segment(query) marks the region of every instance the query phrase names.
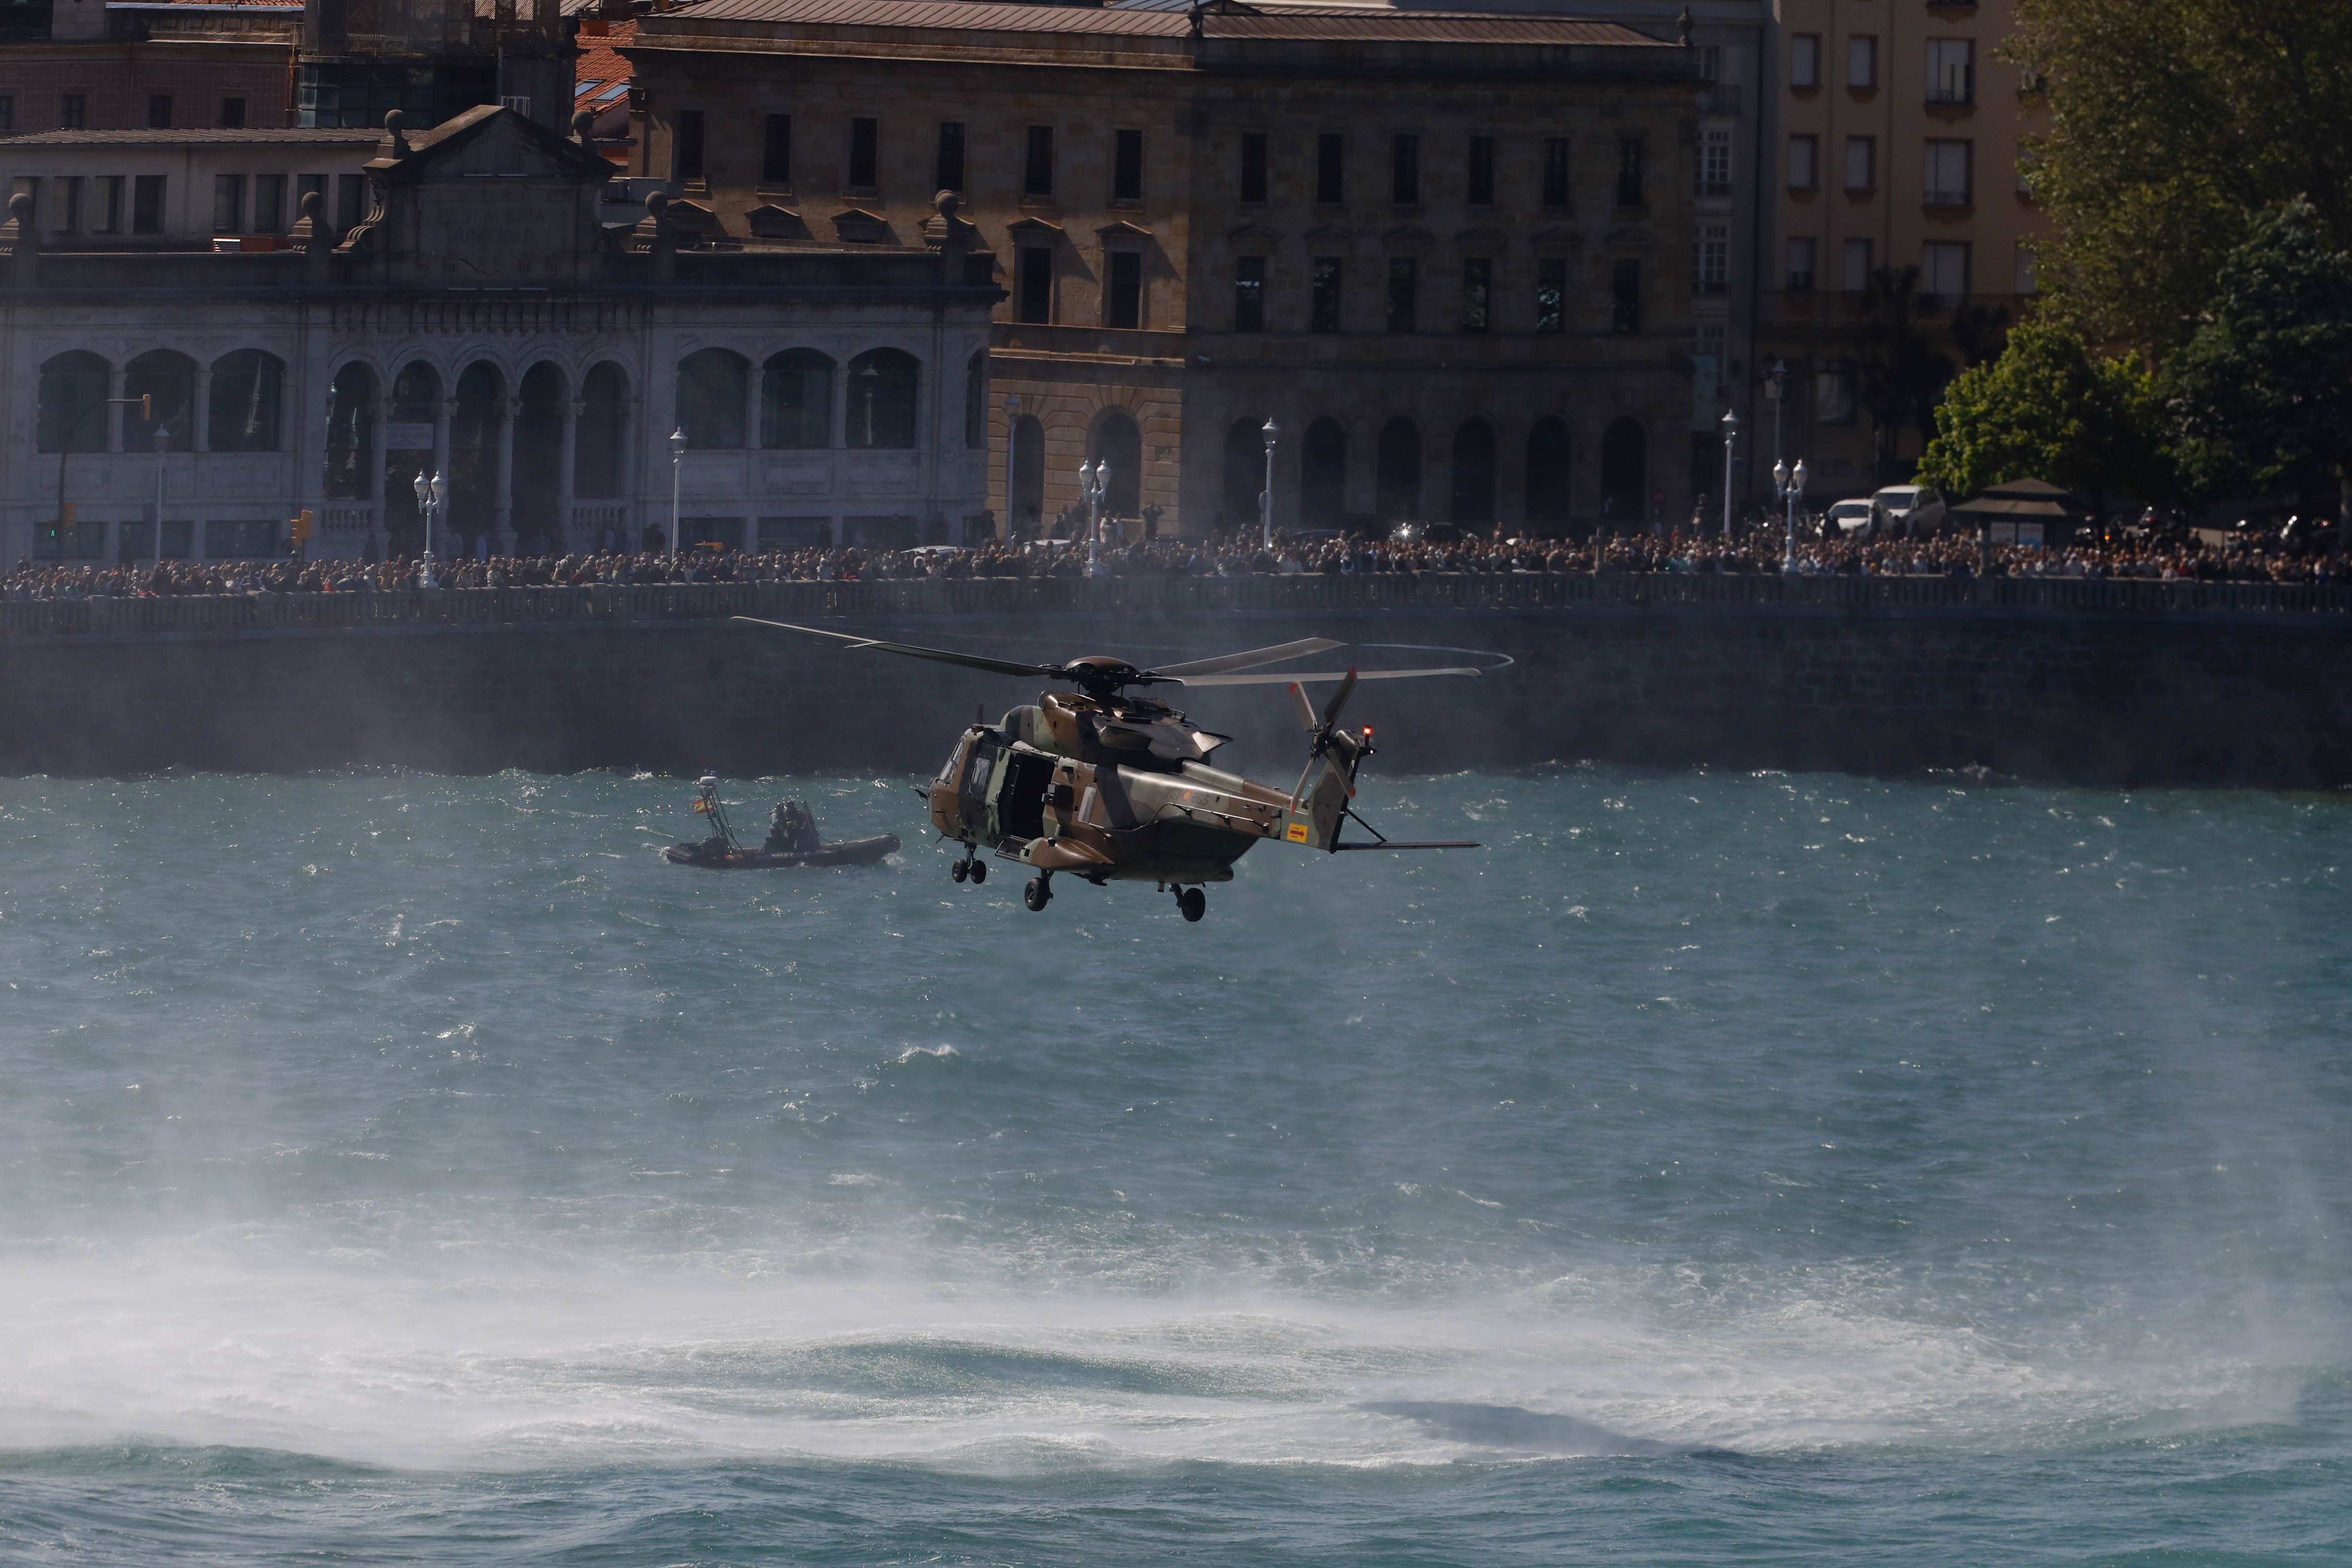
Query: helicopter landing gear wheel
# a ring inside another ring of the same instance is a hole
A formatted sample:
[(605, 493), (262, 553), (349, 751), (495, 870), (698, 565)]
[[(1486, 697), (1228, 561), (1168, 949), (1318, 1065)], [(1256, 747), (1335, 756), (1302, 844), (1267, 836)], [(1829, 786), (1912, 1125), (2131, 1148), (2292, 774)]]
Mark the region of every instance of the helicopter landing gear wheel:
[(1052, 896), (1050, 887), (1044, 877), (1031, 879), (1024, 887), (1024, 902), (1026, 908), (1033, 911), (1043, 911)]
[(1178, 908), (1183, 919), (1189, 922), (1197, 922), (1204, 916), (1206, 904), (1205, 892), (1197, 886), (1180, 889), (1175, 895)]
[(960, 859), (952, 863), (950, 869), (951, 879), (961, 884), (966, 880), (971, 868), (971, 862), (968, 859)]
[(984, 883), (987, 878), (987, 866), (974, 858), (970, 863), (969, 880), (975, 885)]

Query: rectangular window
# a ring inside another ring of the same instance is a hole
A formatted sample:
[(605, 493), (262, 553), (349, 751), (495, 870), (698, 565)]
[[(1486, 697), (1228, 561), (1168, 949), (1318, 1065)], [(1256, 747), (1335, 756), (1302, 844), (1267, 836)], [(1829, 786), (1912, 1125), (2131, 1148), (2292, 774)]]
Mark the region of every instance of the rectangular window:
[(139, 175), (134, 177), (132, 232), (138, 235), (159, 235), (163, 232), (164, 219), (165, 175)]
[(221, 100), (219, 124), (222, 129), (241, 129), (246, 127), (247, 100), (241, 97), (227, 97)]
[(675, 122), (672, 148), (673, 154), (671, 177), (681, 182), (700, 182), (706, 177), (706, 120), (704, 110), (679, 110)]
[(2015, 248), (2014, 291), (2020, 295), (2032, 295), (2037, 292), (2034, 253), (2029, 245), (2020, 243)]
[(194, 522), (188, 520), (167, 520), (161, 522), (159, 555), (163, 559), (184, 560), (192, 557), (194, 545)]
[(1854, 422), (1857, 404), (1856, 392), (1857, 375), (1853, 366), (1841, 363), (1817, 368), (1814, 374), (1814, 416), (1819, 423), (1832, 425), (1847, 425)]
[(1637, 137), (1620, 138), (1616, 193), (1616, 205), (1625, 208), (1641, 207), (1644, 203), (1644, 148), (1643, 141)]
[(1819, 86), (1820, 39), (1818, 35), (1800, 34), (1791, 36), (1790, 48), (1789, 84), (1793, 89), (1803, 89)]
[(1239, 200), (1244, 203), (1263, 204), (1268, 200), (1268, 140), (1265, 132), (1244, 132), (1241, 141), (1241, 157), (1239, 179)]
[(1641, 264), (1638, 259), (1627, 258), (1614, 261), (1612, 273), (1612, 331), (1617, 333), (1635, 333), (1641, 330), (1642, 312)]
[(253, 206), (252, 229), (258, 233), (282, 233), (287, 226), (284, 209), (285, 176), (280, 174), (259, 174), (253, 176)]
[(1951, 310), (1967, 300), (1970, 291), (1969, 245), (1966, 242), (1930, 242), (1923, 245), (1920, 289), (1932, 299), (1934, 310)]
[(1696, 45), (1699, 80), (1712, 83), (1720, 81), (1722, 73), (1723, 52), (1720, 45)]
[(1974, 40), (1962, 38), (1927, 40), (1927, 101), (1932, 105), (1966, 105), (1973, 102)]
[(1105, 325), (1117, 329), (1139, 329), (1143, 325), (1142, 306), (1142, 257), (1138, 251), (1121, 250), (1108, 253), (1108, 285)]
[(1317, 149), (1317, 172), (1316, 200), (1318, 205), (1333, 205), (1344, 203), (1345, 139), (1340, 134), (1326, 133), (1318, 136)]
[(1391, 333), (1410, 333), (1417, 331), (1417, 259), (1412, 257), (1398, 256), (1388, 258), (1387, 331)]
[(59, 96), (58, 121), (60, 129), (86, 129), (86, 94), (68, 93)]
[(1873, 242), (1867, 238), (1850, 238), (1843, 241), (1842, 247), (1842, 287), (1845, 292), (1861, 293), (1867, 289), (1874, 263)]
[(963, 122), (941, 122), (938, 125), (933, 190), (962, 192), (966, 176), (965, 144), (965, 127)]
[(1539, 333), (1560, 333), (1565, 331), (1565, 301), (1568, 263), (1564, 258), (1544, 258), (1538, 260), (1535, 307), (1535, 330)]
[(1875, 188), (1875, 138), (1867, 135), (1847, 137), (1844, 154), (1844, 188), (1850, 192), (1867, 192)]
[(1400, 205), (1417, 205), (1420, 201), (1420, 136), (1412, 134), (1397, 134), (1392, 139), (1392, 204)]
[(1789, 140), (1787, 183), (1790, 190), (1811, 190), (1818, 186), (1818, 137), (1810, 133), (1791, 135)]
[(1862, 89), (1876, 87), (1876, 37), (1870, 36), (1853, 36), (1848, 39), (1847, 84), (1850, 89)]
[(1122, 129), (1115, 132), (1111, 199), (1119, 202), (1140, 202), (1143, 195), (1144, 161), (1144, 136), (1140, 129)]
[(1929, 140), (1926, 144), (1924, 205), (1939, 207), (1967, 207), (1972, 204), (1972, 142), (1965, 140)]
[(1694, 273), (1696, 291), (1702, 295), (1720, 296), (1727, 291), (1729, 226), (1720, 224), (1698, 225), (1695, 239)]
[(122, 231), (124, 176), (117, 175), (97, 176), (91, 210), (92, 231), (100, 234), (119, 234)]
[(1722, 196), (1730, 195), (1732, 176), (1732, 132), (1727, 128), (1710, 128), (1700, 132), (1696, 194), (1703, 196)]
[(1245, 256), (1235, 258), (1234, 331), (1248, 333), (1263, 332), (1265, 329), (1265, 302), (1266, 259), (1264, 256)]
[(215, 176), (213, 232), (220, 236), (242, 232), (244, 206), (245, 177), (240, 174), (220, 174)]
[(340, 230), (348, 230), (364, 220), (368, 206), (364, 174), (344, 174), (337, 176), (335, 224)]
[(767, 114), (764, 119), (761, 180), (762, 184), (787, 186), (791, 184), (793, 164), (793, 117), (789, 114)]
[(173, 124), (173, 97), (169, 94), (150, 94), (147, 102), (147, 124), (149, 129), (171, 129)]
[(1542, 204), (1545, 208), (1564, 211), (1571, 206), (1570, 141), (1566, 138), (1547, 138), (1544, 144), (1542, 176)]
[(1046, 323), (1052, 321), (1053, 288), (1053, 253), (1049, 247), (1021, 247), (1016, 257), (1016, 318), (1023, 322)]
[(258, 521), (207, 521), (205, 524), (205, 556), (209, 560), (268, 558), (278, 553), (278, 523), (271, 520)]
[(1815, 287), (1816, 241), (1810, 237), (1790, 237), (1786, 242), (1786, 289), (1792, 292), (1811, 291)]
[(1463, 265), (1459, 325), (1463, 332), (1480, 333), (1488, 331), (1490, 323), (1493, 264), (1489, 258), (1466, 258)]
[(1472, 136), (1469, 140), (1466, 174), (1467, 200), (1472, 205), (1493, 205), (1495, 202), (1495, 139), (1490, 136)]
[(1341, 330), (1342, 260), (1338, 258), (1316, 258), (1312, 263), (1310, 307), (1310, 331), (1334, 334)]
[(878, 189), (878, 121), (868, 116), (851, 119), (847, 168), (847, 187), (853, 190), (872, 191)]
[(82, 226), (83, 181), (79, 176), (60, 176), (52, 180), (51, 226), (54, 232), (65, 235), (79, 233)]
[(1051, 126), (1033, 125), (1027, 128), (1023, 185), (1023, 195), (1033, 197), (1049, 197), (1054, 192), (1055, 166), (1054, 130)]

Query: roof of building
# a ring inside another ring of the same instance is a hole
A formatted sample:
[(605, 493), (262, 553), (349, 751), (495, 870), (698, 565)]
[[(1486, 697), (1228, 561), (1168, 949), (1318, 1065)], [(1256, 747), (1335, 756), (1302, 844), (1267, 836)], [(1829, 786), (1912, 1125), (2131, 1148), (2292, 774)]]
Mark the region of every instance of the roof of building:
[[(717, 21), (986, 32), (1180, 37), (1192, 34), (1194, 12), (1142, 7), (1006, 4), (985, 0), (701, 0), (689, 5), (648, 18), (660, 23)], [(1282, 5), (1260, 9), (1202, 9), (1198, 15), (1205, 37), (1229, 38), (1675, 47), (1673, 44), (1618, 23), (1562, 16), (1460, 12), (1406, 12), (1376, 7)]]
[(363, 129), (299, 128), (295, 129), (209, 129), (61, 130), (20, 133), (0, 137), (0, 147), (89, 145), (167, 145), (297, 143), (368, 146), (381, 140), (381, 131)]
[(636, 29), (634, 21), (608, 21), (604, 34), (593, 36), (583, 30), (576, 39), (579, 50), (575, 63), (574, 109), (603, 107), (627, 89), (633, 68), (619, 50), (633, 42)]

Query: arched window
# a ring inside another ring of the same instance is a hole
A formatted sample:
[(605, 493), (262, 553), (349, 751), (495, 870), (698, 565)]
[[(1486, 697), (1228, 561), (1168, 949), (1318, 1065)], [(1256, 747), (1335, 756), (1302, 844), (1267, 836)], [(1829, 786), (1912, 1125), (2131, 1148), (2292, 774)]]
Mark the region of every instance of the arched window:
[(1343, 516), (1347, 437), (1338, 420), (1327, 416), (1311, 423), (1303, 440), (1299, 510), (1302, 522), (1309, 526), (1331, 526)]
[(855, 448), (908, 448), (916, 446), (920, 366), (914, 357), (901, 351), (885, 348), (870, 351), (850, 362), (847, 376), (846, 446)]
[(1260, 494), (1264, 486), (1265, 457), (1261, 417), (1249, 415), (1232, 423), (1224, 438), (1222, 501), (1225, 527), (1255, 526), (1260, 519)]
[(1564, 524), (1570, 514), (1570, 446), (1567, 428), (1560, 419), (1548, 416), (1534, 422), (1527, 440), (1525, 515), (1530, 524)]
[(689, 449), (740, 448), (746, 446), (745, 418), (749, 364), (743, 357), (725, 349), (710, 348), (690, 354), (677, 364), (675, 428), (683, 431)]
[[(164, 450), (185, 453), (194, 449), (194, 420), (196, 364), (186, 356), (168, 351), (153, 351), (130, 362), (124, 376), (124, 396), (133, 401), (124, 408), (123, 444), (125, 451), (153, 451), (156, 430), (166, 431)], [(149, 416), (142, 419), (136, 400), (144, 395), (149, 398)]]
[(1011, 445), (1011, 469), (1008, 479), (1008, 527), (1016, 533), (1036, 538), (1041, 531), (1044, 489), (1045, 444), (1042, 425), (1034, 416), (1022, 416), (1014, 424)]
[(440, 521), (456, 538), (470, 541), (495, 527), (498, 503), (496, 490), (499, 426), (504, 414), (501, 378), (493, 364), (478, 361), (464, 369), (457, 381), (448, 435), (448, 510)]
[(835, 364), (828, 356), (811, 349), (793, 349), (771, 357), (762, 368), (761, 447), (772, 449), (822, 449), (831, 447), (833, 388)]
[(1451, 490), (1451, 518), (1457, 522), (1491, 522), (1495, 521), (1496, 442), (1493, 426), (1482, 417), (1473, 417), (1460, 425), (1454, 438)]
[(214, 451), (275, 451), (278, 449), (284, 368), (283, 362), (257, 349), (236, 350), (216, 360), (212, 368), (208, 414), (208, 445)]
[(988, 370), (988, 351), (984, 348), (975, 352), (968, 361), (965, 392), (965, 440), (968, 449), (984, 449), (987, 445)]
[(623, 492), (624, 462), (627, 436), (627, 382), (620, 367), (606, 361), (591, 368), (583, 381), (582, 396), (583, 409), (575, 429), (574, 494), (578, 499), (604, 500), (619, 498)]
[(109, 363), (92, 353), (70, 352), (51, 358), (41, 366), (38, 384), (37, 449), (44, 453), (105, 451), (109, 425), (106, 415), (110, 372)]
[(1103, 516), (1131, 519), (1140, 515), (1141, 443), (1139, 430), (1134, 419), (1122, 409), (1106, 410), (1095, 426), (1089, 444), (1091, 458), (1110, 464), (1110, 475), (1102, 505)]
[(329, 499), (357, 500), (370, 496), (369, 458), (373, 449), (376, 381), (369, 366), (355, 361), (338, 369), (330, 384), (323, 488)]
[(442, 384), (434, 367), (423, 362), (411, 362), (394, 378), (385, 415), (383, 441), (383, 514), (390, 549), (396, 554), (414, 555), (422, 546), (423, 521), (414, 496), (414, 479), (420, 473), (430, 478), (436, 467), (434, 437), (438, 416)]
[(1617, 527), (1641, 522), (1644, 515), (1643, 500), (1646, 485), (1646, 438), (1641, 424), (1630, 416), (1620, 416), (1608, 426), (1602, 437), (1601, 461), (1604, 519)]
[(1400, 416), (1390, 420), (1381, 430), (1376, 454), (1377, 513), (1382, 522), (1422, 519), (1423, 450), (1421, 435), (1413, 420)]
[(554, 552), (560, 545), (562, 519), (559, 516), (566, 384), (562, 371), (551, 363), (540, 362), (528, 371), (521, 381), (512, 440), (510, 511), (516, 552), (523, 555)]

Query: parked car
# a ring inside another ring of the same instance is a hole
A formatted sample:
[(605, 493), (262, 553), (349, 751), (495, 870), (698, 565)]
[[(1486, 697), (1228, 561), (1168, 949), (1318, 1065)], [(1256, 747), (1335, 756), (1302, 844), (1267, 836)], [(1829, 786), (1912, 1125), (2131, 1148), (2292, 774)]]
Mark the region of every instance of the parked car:
[(1827, 514), (1824, 534), (1830, 538), (1869, 538), (1874, 531), (1874, 521), (1876, 515), (1872, 500), (1866, 498), (1856, 498), (1833, 502)]
[(1889, 525), (1898, 526), (1914, 536), (1939, 530), (1946, 519), (1947, 508), (1944, 499), (1933, 487), (1904, 485), (1881, 488), (1869, 499), (1885, 510)]

